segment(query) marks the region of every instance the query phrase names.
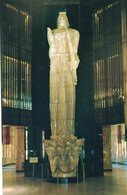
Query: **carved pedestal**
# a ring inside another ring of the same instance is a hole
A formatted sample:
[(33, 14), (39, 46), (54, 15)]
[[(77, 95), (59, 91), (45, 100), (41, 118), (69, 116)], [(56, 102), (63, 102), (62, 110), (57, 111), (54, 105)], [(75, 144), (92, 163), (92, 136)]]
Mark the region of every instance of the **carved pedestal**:
[(46, 140), (44, 141), (45, 145), (45, 149), (48, 155), (53, 178), (54, 177), (64, 178), (71, 177), (76, 177), (77, 168), (78, 166), (79, 156), (82, 149), (82, 147), (84, 143), (84, 139), (78, 139), (72, 134), (70, 134), (66, 136), (58, 135), (52, 136), (51, 135), (50, 140)]

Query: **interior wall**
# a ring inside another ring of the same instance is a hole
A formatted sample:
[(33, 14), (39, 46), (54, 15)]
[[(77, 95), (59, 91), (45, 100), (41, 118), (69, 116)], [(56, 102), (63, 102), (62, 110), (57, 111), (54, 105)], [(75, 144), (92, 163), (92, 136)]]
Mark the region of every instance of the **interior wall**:
[(125, 124), (121, 124), (119, 125), (112, 125), (111, 128), (111, 144), (112, 158), (112, 162), (114, 163), (127, 164), (127, 142), (125, 140)]
[(104, 170), (112, 170), (112, 165), (111, 150), (111, 126), (109, 125), (105, 126), (103, 128), (103, 160)]
[(103, 156), (104, 170), (111, 170), (112, 168), (112, 163), (123, 164), (127, 164), (127, 142), (125, 140), (125, 124), (117, 124), (115, 125), (108, 125), (103, 127)]
[(3, 154), (2, 163), (4, 165), (16, 163), (17, 147), (17, 138), (18, 134), (17, 127), (11, 126), (3, 126), (3, 131), (2, 140), (3, 138), (2, 142), (3, 140), (2, 149), (2, 156)]
[(24, 169), (23, 165), (24, 161), (24, 127), (10, 126), (3, 126), (2, 141), (2, 156), (3, 154), (2, 161), (2, 165), (16, 164), (16, 171), (20, 171)]
[(16, 163), (16, 171), (23, 171), (24, 169), (24, 127), (18, 127), (17, 130), (18, 130), (17, 135), (18, 133), (17, 138), (17, 148)]

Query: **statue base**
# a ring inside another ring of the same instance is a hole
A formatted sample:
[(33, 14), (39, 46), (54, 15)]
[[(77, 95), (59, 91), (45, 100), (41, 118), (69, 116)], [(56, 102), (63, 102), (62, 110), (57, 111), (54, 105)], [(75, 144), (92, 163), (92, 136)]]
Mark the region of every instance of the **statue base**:
[(72, 134), (68, 134), (70, 135), (54, 135), (50, 137), (50, 140), (44, 140), (45, 149), (47, 153), (49, 160), (50, 165), (52, 174), (52, 177), (61, 178), (70, 178), (78, 176), (77, 175), (77, 171), (79, 158), (80, 152), (81, 154), (82, 147), (84, 143), (84, 139), (77, 139), (77, 137)]

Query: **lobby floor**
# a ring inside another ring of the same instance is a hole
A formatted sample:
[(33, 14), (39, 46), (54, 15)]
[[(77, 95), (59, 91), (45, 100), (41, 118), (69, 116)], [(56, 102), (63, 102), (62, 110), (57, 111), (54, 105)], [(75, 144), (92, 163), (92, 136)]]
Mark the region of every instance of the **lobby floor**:
[(16, 173), (14, 169), (13, 168), (7, 169), (3, 169), (3, 195), (96, 195), (127, 195), (127, 165), (126, 167), (120, 166), (114, 166), (113, 171), (111, 172), (106, 172), (104, 177), (90, 178), (86, 178), (84, 182), (83, 183), (75, 184), (56, 184), (44, 182), (43, 181), (39, 179), (29, 178), (24, 177), (23, 173)]

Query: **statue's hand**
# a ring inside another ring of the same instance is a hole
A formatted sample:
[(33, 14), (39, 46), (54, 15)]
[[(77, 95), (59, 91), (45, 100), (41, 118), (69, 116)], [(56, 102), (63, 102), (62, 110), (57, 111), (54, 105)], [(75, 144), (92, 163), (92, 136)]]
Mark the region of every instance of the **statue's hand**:
[(47, 31), (47, 35), (49, 43), (49, 44), (53, 44), (54, 40), (53, 33), (52, 35), (52, 31), (48, 26)]
[(47, 31), (49, 35), (52, 34), (51, 29), (52, 28), (47, 27)]

